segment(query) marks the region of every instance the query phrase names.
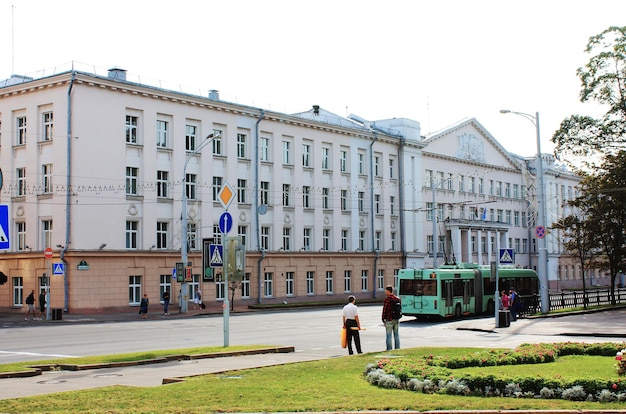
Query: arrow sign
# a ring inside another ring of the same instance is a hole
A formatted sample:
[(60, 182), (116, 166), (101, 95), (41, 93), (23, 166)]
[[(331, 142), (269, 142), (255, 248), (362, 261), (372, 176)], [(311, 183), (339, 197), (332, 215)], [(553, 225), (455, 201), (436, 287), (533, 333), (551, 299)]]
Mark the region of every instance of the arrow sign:
[(232, 216), (229, 212), (225, 212), (220, 216), (219, 223), (219, 227), (220, 231), (224, 234), (227, 234), (232, 229), (233, 223)]

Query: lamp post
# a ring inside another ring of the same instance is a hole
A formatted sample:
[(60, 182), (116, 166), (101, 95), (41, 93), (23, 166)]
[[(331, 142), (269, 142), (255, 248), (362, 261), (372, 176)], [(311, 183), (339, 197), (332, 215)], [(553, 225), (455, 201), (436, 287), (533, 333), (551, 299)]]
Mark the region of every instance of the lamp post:
[[(190, 153), (186, 155), (186, 159), (183, 170), (183, 176), (182, 203), (181, 226), (181, 261), (183, 265), (184, 272), (186, 273), (186, 268), (188, 264), (188, 239), (187, 216), (187, 199), (186, 172), (188, 164), (192, 157), (202, 150), (207, 145), (221, 135), (214, 136), (214, 134), (210, 134), (205, 139), (197, 148)], [(188, 300), (185, 300), (185, 293), (187, 289), (187, 284), (185, 281), (185, 275), (183, 275), (183, 280), (181, 284), (180, 299), (181, 306), (179, 311), (185, 314), (188, 310)]]
[(546, 210), (544, 192), (544, 180), (543, 163), (541, 154), (539, 113), (537, 111), (534, 116), (530, 114), (508, 110), (500, 110), (502, 114), (512, 113), (523, 117), (532, 122), (536, 129), (536, 138), (537, 152), (536, 157), (537, 191), (537, 219), (536, 228), (543, 227), (545, 233), (541, 235), (537, 234), (538, 240), (538, 266), (537, 266), (540, 283), (541, 313), (546, 314), (549, 312), (549, 299), (548, 286), (549, 280), (547, 272), (547, 249), (545, 237), (546, 219)]

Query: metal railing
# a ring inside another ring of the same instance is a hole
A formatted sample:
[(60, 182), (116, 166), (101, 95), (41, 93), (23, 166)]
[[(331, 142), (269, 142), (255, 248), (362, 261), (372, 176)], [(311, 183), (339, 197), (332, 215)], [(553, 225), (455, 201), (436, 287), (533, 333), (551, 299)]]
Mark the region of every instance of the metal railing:
[[(549, 310), (583, 308), (586, 295), (587, 307), (611, 305), (611, 295), (610, 288), (602, 288), (600, 289), (587, 289), (584, 295), (582, 290), (572, 291), (550, 292), (549, 296), (550, 303)], [(523, 309), (519, 313), (520, 315), (533, 314), (539, 312), (541, 303), (540, 296), (537, 294), (533, 295), (520, 295), (523, 305)], [(626, 304), (626, 288), (615, 288), (615, 298), (616, 304)]]

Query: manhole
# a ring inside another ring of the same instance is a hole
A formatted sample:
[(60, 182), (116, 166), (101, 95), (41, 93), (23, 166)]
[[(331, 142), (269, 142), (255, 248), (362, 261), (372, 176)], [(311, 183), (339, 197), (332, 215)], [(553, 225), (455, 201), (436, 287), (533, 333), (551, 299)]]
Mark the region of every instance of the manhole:
[(65, 380), (45, 380), (36, 382), (38, 384), (58, 384), (68, 382)]
[(121, 377), (122, 375), (123, 374), (118, 374), (112, 373), (110, 374), (96, 374), (91, 377), (96, 378), (108, 378)]

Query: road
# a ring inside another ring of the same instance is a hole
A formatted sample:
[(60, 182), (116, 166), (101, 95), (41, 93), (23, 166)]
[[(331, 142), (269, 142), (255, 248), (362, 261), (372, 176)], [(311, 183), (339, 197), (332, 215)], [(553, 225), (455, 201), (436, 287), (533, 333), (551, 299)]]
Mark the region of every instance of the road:
[[(219, 315), (168, 318), (154, 315), (154, 319), (107, 322), (91, 321), (87, 318), (73, 320), (68, 314), (61, 323), (49, 322), (42, 323), (19, 321), (4, 323), (0, 332), (0, 363), (40, 360), (44, 359), (187, 348), (203, 346), (223, 346), (225, 342), (223, 317)], [(611, 341), (625, 341), (626, 332), (621, 328), (626, 317), (626, 309), (607, 312), (541, 319), (523, 319), (512, 323), (511, 327), (495, 329), (494, 317), (442, 322), (417, 321), (412, 318), (403, 318), (400, 329), (402, 347), (431, 346), (503, 347), (512, 348), (522, 343), (549, 342), (575, 340), (588, 342)], [(259, 344), (277, 346), (294, 346), (297, 353), (306, 354), (307, 358), (328, 358), (346, 355), (347, 351), (340, 347), (341, 309), (322, 309), (271, 311), (231, 314), (229, 320), (228, 344), (233, 345)], [(364, 330), (361, 335), (364, 352), (383, 351), (385, 346), (385, 331), (380, 319), (381, 306), (360, 306), (360, 317)]]

